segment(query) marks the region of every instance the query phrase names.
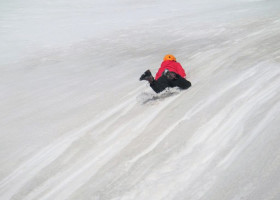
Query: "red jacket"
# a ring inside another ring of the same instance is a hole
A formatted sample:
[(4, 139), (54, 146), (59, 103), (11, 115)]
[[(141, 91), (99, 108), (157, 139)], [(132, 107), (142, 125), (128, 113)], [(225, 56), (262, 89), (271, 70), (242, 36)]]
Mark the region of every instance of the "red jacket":
[(175, 61), (167, 60), (162, 62), (161, 66), (158, 71), (155, 78), (156, 80), (161, 77), (163, 72), (164, 72), (165, 69), (167, 69), (172, 72), (174, 72), (178, 74), (182, 77), (185, 78), (186, 76), (185, 72), (180, 63)]

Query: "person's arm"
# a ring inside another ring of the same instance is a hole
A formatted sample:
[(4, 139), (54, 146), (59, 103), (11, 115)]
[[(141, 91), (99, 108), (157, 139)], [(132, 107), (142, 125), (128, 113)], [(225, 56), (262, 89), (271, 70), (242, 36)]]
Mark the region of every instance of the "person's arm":
[(161, 77), (164, 70), (164, 68), (161, 64), (161, 66), (156, 74), (155, 78), (157, 81), (159, 77), (160, 78)]
[(178, 63), (177, 70), (180, 76), (184, 78), (186, 78), (186, 74), (184, 69), (183, 68), (180, 63)]

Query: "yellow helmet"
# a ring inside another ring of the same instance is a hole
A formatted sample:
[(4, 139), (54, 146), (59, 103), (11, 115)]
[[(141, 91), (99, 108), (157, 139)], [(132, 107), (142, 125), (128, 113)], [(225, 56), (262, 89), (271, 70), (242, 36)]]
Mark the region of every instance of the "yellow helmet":
[(176, 61), (176, 60), (175, 56), (171, 55), (172, 54), (168, 54), (164, 57), (164, 61), (168, 60), (175, 61)]

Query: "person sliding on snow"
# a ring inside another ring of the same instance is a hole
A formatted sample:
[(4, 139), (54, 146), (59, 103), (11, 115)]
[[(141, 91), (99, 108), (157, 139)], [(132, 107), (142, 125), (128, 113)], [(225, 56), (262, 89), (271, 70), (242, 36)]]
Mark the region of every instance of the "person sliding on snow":
[(145, 80), (149, 82), (150, 83), (150, 87), (157, 93), (159, 93), (169, 87), (178, 87), (182, 89), (187, 89), (191, 86), (191, 82), (190, 82), (184, 78), (186, 78), (186, 76), (185, 72), (180, 63), (176, 61), (176, 58), (172, 55), (169, 54), (164, 57), (164, 61), (162, 62), (161, 66), (156, 74), (155, 79), (151, 74), (150, 70), (145, 71), (142, 75), (141, 74), (140, 81)]

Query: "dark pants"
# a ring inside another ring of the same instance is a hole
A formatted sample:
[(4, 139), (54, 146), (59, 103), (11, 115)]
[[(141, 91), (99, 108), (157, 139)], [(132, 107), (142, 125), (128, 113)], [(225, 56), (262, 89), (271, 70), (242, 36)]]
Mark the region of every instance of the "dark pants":
[(165, 89), (169, 87), (178, 87), (182, 89), (187, 89), (191, 86), (191, 82), (183, 78), (179, 75), (178, 76), (177, 74), (176, 79), (169, 80), (166, 76), (162, 76), (157, 80), (156, 80), (151, 83), (150, 84), (151, 88), (157, 93), (159, 93), (163, 91)]

